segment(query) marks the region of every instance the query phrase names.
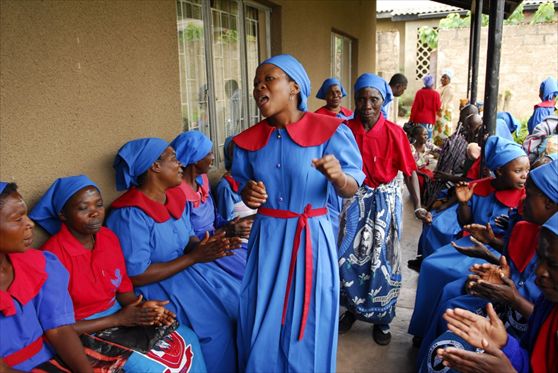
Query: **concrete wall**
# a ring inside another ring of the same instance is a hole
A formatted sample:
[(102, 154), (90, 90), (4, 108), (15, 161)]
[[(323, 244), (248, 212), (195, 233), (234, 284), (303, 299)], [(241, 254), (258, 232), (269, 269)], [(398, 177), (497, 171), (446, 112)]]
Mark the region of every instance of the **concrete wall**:
[(112, 164), (115, 153), (124, 142), (133, 138), (155, 136), (171, 139), (181, 128), (176, 19), (176, 6), (174, 0), (134, 1), (2, 1), (0, 12), (0, 93), (0, 180), (18, 182), (20, 190), (31, 207), (55, 178), (83, 173), (98, 183), (108, 203), (116, 197)]
[[(297, 57), (306, 68), (312, 83), (312, 94), (308, 104), (311, 111), (323, 106), (323, 101), (314, 97), (323, 80), (330, 76), (331, 32), (334, 30), (345, 34), (357, 40), (358, 56), (356, 67), (353, 71), (353, 80), (362, 73), (375, 71), (375, 24), (376, 2), (368, 0), (346, 0), (342, 1), (330, 0), (275, 0), (274, 3), (281, 8), (281, 47), (280, 52), (292, 54)], [(275, 52), (279, 50), (272, 48)]]
[[(558, 77), (558, 23), (546, 24), (504, 26), (501, 55), (499, 89), (500, 97), (498, 110), (510, 111), (517, 119), (527, 119), (532, 115), (533, 105), (541, 101), (538, 96), (540, 83), (549, 76)], [(456, 89), (457, 98), (466, 98), (469, 29), (461, 29), (441, 30), (439, 34), (438, 49), (438, 70), (437, 75), (441, 77), (441, 70), (448, 67), (453, 68), (455, 77), (452, 81)], [(479, 63), (478, 100), (484, 100), (484, 89), (486, 66), (487, 26), (482, 29)], [(508, 103), (504, 104), (504, 98), (507, 94), (511, 96)]]

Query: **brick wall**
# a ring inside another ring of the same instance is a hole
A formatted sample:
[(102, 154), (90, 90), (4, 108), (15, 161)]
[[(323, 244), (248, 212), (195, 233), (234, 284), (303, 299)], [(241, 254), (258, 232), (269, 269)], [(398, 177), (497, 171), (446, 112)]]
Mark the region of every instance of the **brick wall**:
[[(504, 26), (501, 56), (499, 90), (499, 110), (510, 111), (517, 119), (528, 119), (532, 113), (533, 105), (539, 102), (538, 94), (540, 83), (549, 76), (558, 77), (558, 23), (549, 24)], [(466, 98), (469, 33), (469, 29), (458, 29), (440, 30), (438, 44), (437, 69), (437, 81), (441, 75), (441, 71), (446, 68), (452, 68), (455, 76), (452, 80), (459, 98)], [(484, 100), (484, 87), (486, 68), (487, 27), (482, 27), (479, 66), (478, 93), (478, 100)], [(512, 94), (509, 100), (504, 100), (504, 96)]]

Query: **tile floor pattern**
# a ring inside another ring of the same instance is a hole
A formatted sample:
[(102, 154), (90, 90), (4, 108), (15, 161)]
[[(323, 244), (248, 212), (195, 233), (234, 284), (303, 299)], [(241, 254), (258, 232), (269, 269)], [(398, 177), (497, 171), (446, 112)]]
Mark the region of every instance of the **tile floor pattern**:
[(372, 325), (357, 320), (351, 330), (346, 334), (339, 336), (339, 341), (337, 357), (337, 372), (342, 373), (356, 372), (361, 373), (397, 373), (414, 372), (417, 350), (412, 347), (411, 341), (412, 337), (406, 333), (414, 305), (418, 274), (406, 267), (407, 260), (414, 258), (416, 254), (417, 243), (421, 230), (421, 223), (413, 217), (413, 206), (405, 187), (403, 187), (403, 227), (401, 240), (402, 258), (403, 282), (401, 291), (397, 306), (396, 317), (391, 325), (392, 340), (389, 346), (379, 346), (372, 339)]

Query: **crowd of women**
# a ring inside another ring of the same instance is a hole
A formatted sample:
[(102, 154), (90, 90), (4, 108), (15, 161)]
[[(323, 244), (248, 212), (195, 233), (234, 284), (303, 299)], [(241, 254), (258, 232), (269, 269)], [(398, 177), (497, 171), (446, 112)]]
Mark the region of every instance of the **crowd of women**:
[[(340, 105), (346, 90), (336, 78), (326, 79), (316, 95), (327, 103), (315, 113), (306, 111), (311, 83), (302, 65), (291, 55), (277, 55), (261, 63), (255, 72), (253, 96), (264, 120), (225, 142), (226, 173), (212, 191), (207, 174), (213, 161), (213, 143), (199, 131), (182, 132), (171, 143), (155, 137), (130, 140), (119, 149), (113, 162), (116, 189), (124, 192), (106, 208), (100, 188), (84, 174), (56, 179), (29, 213), (15, 183), (0, 182), (0, 367), (2, 371), (21, 370), (51, 371), (208, 372), (335, 372), (338, 333), (347, 333), (356, 320), (372, 323), (372, 338), (380, 345), (391, 343), (390, 327), (401, 285), (401, 254), (399, 244), (402, 215), (401, 190), (398, 173), (407, 186), (416, 217), (425, 224), (419, 252), (423, 255), (415, 312), (410, 328), (421, 348), (420, 369), (455, 368), (467, 371), (472, 363), (525, 370), (556, 367), (555, 338), (558, 321), (556, 264), (558, 260), (558, 160), (542, 166), (528, 174), (533, 167), (522, 148), (507, 138), (486, 135), (478, 125), (478, 114), (464, 107), (463, 130), (448, 140), (439, 157), (454, 150), (460, 139), (472, 147), (461, 159), (489, 170), (489, 177), (468, 182), (462, 163), (458, 173), (448, 172), (436, 196), (445, 200), (427, 211), (423, 191), (429, 177), (415, 160), (426, 148), (427, 128), (418, 125), (413, 130), (414, 146), (402, 128), (384, 118), (395, 91), (382, 78), (366, 72), (354, 84), (355, 112)], [(39, 250), (32, 249), (35, 223), (51, 235)], [(459, 339), (452, 349), (442, 341)], [(478, 162), (467, 155), (483, 152)], [(478, 316), (486, 305), (487, 319)], [(466, 355), (475, 349), (485, 354)], [(524, 334), (526, 345), (516, 342)], [(346, 309), (339, 318), (340, 304)]]

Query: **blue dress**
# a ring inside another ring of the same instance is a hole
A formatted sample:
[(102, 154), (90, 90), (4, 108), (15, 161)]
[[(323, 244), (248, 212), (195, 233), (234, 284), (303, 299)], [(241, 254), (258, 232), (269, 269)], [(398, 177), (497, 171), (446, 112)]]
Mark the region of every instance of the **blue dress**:
[[(0, 358), (5, 358), (21, 350), (35, 342), (40, 344), (38, 351), (25, 360), (14, 365), (14, 369), (29, 371), (36, 366), (49, 360), (55, 355), (52, 349), (42, 339), (44, 331), (67, 325), (71, 325), (75, 322), (72, 301), (67, 290), (69, 279), (68, 273), (54, 254), (47, 252), (42, 252), (30, 249), (24, 253), (8, 254), (14, 266), (14, 280), (6, 292), (2, 292), (2, 297), (0, 317)], [(4, 301), (12, 303), (15, 308), (15, 314), (7, 316)], [(36, 285), (35, 291), (31, 290), (30, 284)]]
[[(135, 292), (143, 294), (146, 299), (169, 300), (170, 302), (166, 307), (176, 314), (178, 321), (193, 329), (199, 339), (206, 364), (208, 372), (236, 372), (237, 354), (235, 343), (240, 281), (226, 273), (213, 262), (195, 264), (159, 282), (137, 287)], [(129, 277), (140, 275), (153, 263), (169, 262), (182, 256), (190, 237), (194, 235), (190, 221), (190, 211), (187, 204), (178, 218), (172, 216), (163, 222), (158, 222), (141, 208), (132, 206), (115, 208), (113, 203), (113, 208), (107, 220), (107, 225), (120, 239)], [(156, 202), (152, 201), (146, 203), (157, 204), (154, 208), (163, 207)]]
[(529, 119), (527, 125), (529, 134), (532, 134), (535, 127), (545, 119), (554, 113), (554, 107), (543, 107), (536, 105), (534, 109), (534, 111), (532, 115)]
[[(427, 327), (435, 311), (435, 307), (445, 285), (469, 274), (469, 269), (473, 264), (486, 262), (484, 260), (463, 255), (450, 245), (445, 245), (423, 260), (419, 276), (414, 310), (409, 328), (409, 333), (418, 336), (424, 336)], [(474, 222), (483, 225), (490, 223), (495, 235), (501, 235), (505, 232), (495, 225), (495, 218), (501, 215), (509, 215), (515, 212), (512, 210), (518, 206), (525, 190), (490, 191), (488, 182), (479, 183), (475, 190), (475, 193), (469, 202), (472, 212)], [(457, 245), (466, 247), (474, 245), (468, 236), (455, 241)], [(497, 251), (487, 246), (493, 254), (500, 255)]]
[[(327, 214), (308, 218), (310, 238), (302, 231), (301, 244), (296, 259), (291, 289), (289, 293), (284, 326), (282, 320), (287, 281), (298, 218), (277, 218), (259, 213), (255, 218), (248, 245), (249, 253), (245, 275), (242, 284), (238, 330), (238, 339), (240, 371), (247, 372), (335, 372), (337, 341), (337, 330), (339, 303), (339, 279), (336, 244)], [(360, 186), (364, 179), (361, 160), (353, 135), (345, 125), (339, 125), (340, 120), (306, 112), (300, 121), (288, 125), (286, 129), (276, 129), (263, 121), (233, 139), (236, 143), (232, 173), (242, 189), (248, 180), (264, 181), (269, 198), (263, 207), (290, 211), (300, 215), (310, 203), (313, 209), (325, 207), (328, 199), (328, 179), (312, 166), (312, 160), (331, 153), (340, 161), (343, 171), (354, 178)], [(312, 279), (307, 321), (303, 338), (299, 340), (304, 302), (305, 269), (311, 264)], [(263, 139), (250, 151), (244, 146), (251, 141), (242, 141), (242, 136)], [(307, 238), (312, 242), (311, 263), (305, 261), (305, 242)], [(303, 133), (313, 138), (305, 139)], [(329, 130), (323, 137), (319, 134)]]
[(229, 221), (233, 220), (236, 217), (234, 212), (234, 208), (235, 204), (239, 203), (243, 200), (238, 192), (234, 192), (229, 182), (223, 177), (216, 186), (215, 190), (217, 209), (218, 213), (225, 219)]

